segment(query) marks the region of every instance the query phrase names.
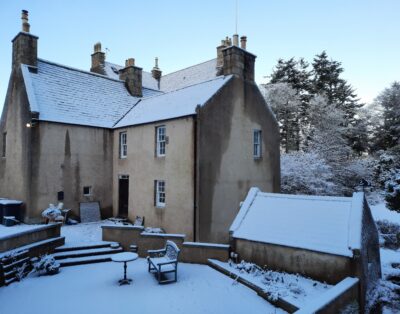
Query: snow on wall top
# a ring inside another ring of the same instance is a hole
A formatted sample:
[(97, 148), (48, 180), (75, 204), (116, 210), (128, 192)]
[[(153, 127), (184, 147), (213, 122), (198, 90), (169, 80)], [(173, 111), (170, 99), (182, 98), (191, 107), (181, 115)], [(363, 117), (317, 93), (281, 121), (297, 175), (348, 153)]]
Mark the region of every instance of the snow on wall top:
[[(160, 89), (157, 80), (153, 78), (151, 72), (142, 71), (142, 86), (151, 89), (167, 92), (179, 89), (213, 79), (217, 76), (216, 59), (214, 59), (174, 72), (162, 76), (160, 82)], [(124, 67), (107, 62), (105, 62), (104, 70), (106, 75), (111, 78), (119, 79), (118, 71)]]
[(354, 249), (361, 249), (361, 231), (363, 206), (360, 201), (363, 197), (362, 193), (356, 193), (351, 197), (334, 197), (291, 195), (268, 193), (264, 193), (256, 188), (251, 188), (239, 212), (230, 229), (231, 234), (235, 238), (299, 248), (338, 255), (352, 257)]
[[(39, 59), (37, 69), (26, 65), (21, 65), (23, 75), (32, 112), (40, 112), (39, 120), (82, 125), (110, 128), (127, 112), (138, 102), (140, 98), (133, 97), (128, 93), (123, 81), (111, 79), (105, 76), (92, 73), (60, 65), (47, 61)], [(162, 93), (144, 88), (143, 89), (143, 96), (147, 97)]]
[(117, 128), (163, 120), (164, 120), (196, 114), (196, 108), (198, 105), (202, 106), (219, 90), (227, 83), (232, 76), (221, 76), (205, 82), (194, 85), (160, 95), (154, 96), (140, 101), (114, 126)]

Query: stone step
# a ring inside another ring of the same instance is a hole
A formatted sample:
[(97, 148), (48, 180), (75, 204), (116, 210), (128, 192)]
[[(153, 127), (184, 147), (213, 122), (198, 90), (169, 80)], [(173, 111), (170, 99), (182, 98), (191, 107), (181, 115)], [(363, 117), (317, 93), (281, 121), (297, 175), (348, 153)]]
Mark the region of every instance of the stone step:
[(81, 257), (73, 258), (69, 258), (58, 260), (56, 261), (59, 262), (61, 267), (75, 266), (79, 265), (90, 264), (94, 263), (107, 262), (111, 261), (111, 256), (112, 258), (113, 254), (102, 254), (104, 255), (100, 255)]
[(85, 257), (92, 256), (108, 254), (113, 254), (123, 252), (123, 248), (120, 247), (116, 248), (107, 247), (105, 248), (85, 249), (65, 252), (61, 252), (52, 254), (55, 259), (57, 260), (71, 258)]
[(118, 245), (119, 247), (119, 243), (117, 242), (100, 241), (98, 242), (88, 242), (72, 243), (68, 243), (62, 246), (58, 247), (54, 250), (54, 253), (67, 252), (81, 250), (89, 249), (108, 248), (112, 246)]

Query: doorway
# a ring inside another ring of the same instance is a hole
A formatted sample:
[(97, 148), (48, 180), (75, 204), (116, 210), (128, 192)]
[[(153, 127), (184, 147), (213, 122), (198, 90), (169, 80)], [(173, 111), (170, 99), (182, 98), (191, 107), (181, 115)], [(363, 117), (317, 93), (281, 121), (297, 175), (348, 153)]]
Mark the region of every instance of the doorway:
[(118, 216), (120, 217), (127, 218), (128, 216), (129, 193), (129, 175), (119, 175), (119, 205)]

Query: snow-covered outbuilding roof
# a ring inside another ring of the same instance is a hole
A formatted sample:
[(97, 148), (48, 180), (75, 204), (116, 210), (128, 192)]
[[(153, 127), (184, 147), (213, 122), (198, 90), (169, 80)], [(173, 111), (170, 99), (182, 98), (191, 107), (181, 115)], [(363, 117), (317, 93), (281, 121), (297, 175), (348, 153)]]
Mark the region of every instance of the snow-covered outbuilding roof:
[(261, 192), (258, 188), (251, 188), (236, 217), (230, 228), (231, 237), (235, 238), (298, 248), (344, 256), (353, 257), (353, 249), (361, 249), (362, 218), (364, 197), (363, 193), (354, 193), (352, 197), (338, 197), (290, 195)]
[(62, 123), (108, 128), (121, 127), (175, 118), (195, 114), (196, 106), (205, 104), (231, 77), (216, 76), (216, 61), (212, 60), (162, 77), (161, 84), (165, 85), (165, 89), (158, 89), (158, 82), (147, 71), (142, 74), (143, 85), (141, 98), (131, 96), (125, 86), (125, 82), (120, 80), (117, 74), (120, 66), (106, 62), (105, 70), (106, 76), (77, 69), (38, 59), (37, 67), (33, 67), (22, 64), (21, 67), (26, 88), (31, 111), (39, 113), (39, 120)]

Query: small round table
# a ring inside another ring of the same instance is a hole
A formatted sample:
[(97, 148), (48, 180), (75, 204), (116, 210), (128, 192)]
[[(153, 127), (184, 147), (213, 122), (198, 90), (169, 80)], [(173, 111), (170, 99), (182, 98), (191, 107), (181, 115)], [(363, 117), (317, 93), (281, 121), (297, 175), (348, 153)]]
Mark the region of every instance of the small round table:
[(138, 258), (138, 254), (129, 252), (121, 252), (123, 253), (119, 253), (115, 254), (111, 257), (112, 261), (117, 262), (123, 262), (124, 264), (124, 278), (119, 280), (119, 283), (120, 285), (129, 284), (132, 282), (132, 279), (129, 279), (126, 277), (127, 263), (128, 262), (136, 260)]

